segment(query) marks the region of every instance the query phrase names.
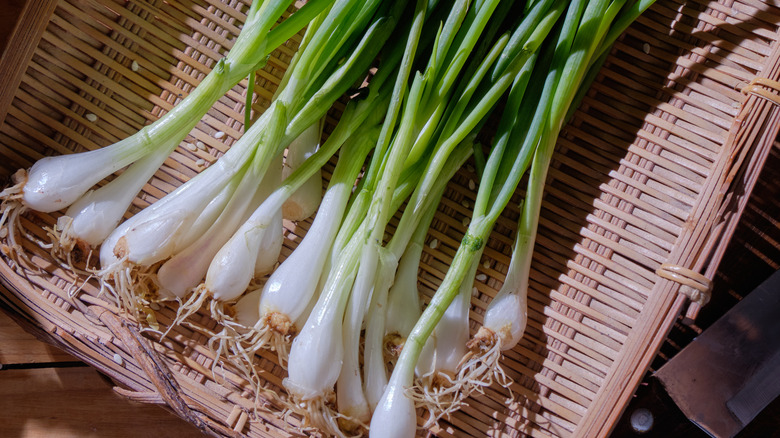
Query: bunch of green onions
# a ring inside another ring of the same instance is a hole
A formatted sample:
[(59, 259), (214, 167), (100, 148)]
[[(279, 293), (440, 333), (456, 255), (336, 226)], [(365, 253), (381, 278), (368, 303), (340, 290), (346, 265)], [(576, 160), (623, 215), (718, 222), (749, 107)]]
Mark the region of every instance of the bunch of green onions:
[[(176, 326), (205, 306), (222, 327), (208, 345), (258, 386), (261, 379), (253, 360), (260, 349), (273, 349), (286, 370), (287, 414), (301, 416), (304, 425), (329, 435), (414, 436), (418, 408), (428, 412), (427, 426), (460, 407), (468, 396), (494, 381), (508, 382), (499, 364), (502, 351), (514, 347), (525, 332), (528, 280), (546, 173), (558, 134), (613, 41), (653, 1), (649, 0), (513, 0), (311, 1), (278, 26), (272, 26), (291, 2), (268, 0), (251, 4), (245, 26), (231, 50), (190, 96), (159, 121), (115, 145), (95, 151), (40, 160), (3, 194), (3, 219), (14, 223), (25, 208), (49, 213), (71, 206), (58, 222), (59, 247), (66, 253), (78, 242), (100, 251), (100, 268), (93, 272), (123, 307), (140, 320), (153, 300), (177, 300)], [(307, 31), (271, 105), (224, 155), (197, 176), (124, 222), (119, 222), (136, 194), (221, 94), (262, 65), (269, 52), (306, 25)], [(480, 172), (479, 188), (467, 231), (436, 294), (423, 311), (417, 292), (417, 276), (424, 240), (448, 182), (474, 153)], [(501, 290), (486, 311), (483, 328), (469, 341), (470, 296), (478, 263), (493, 226), (531, 168), (509, 269)], [(308, 232), (293, 253), (279, 265), (283, 216), (298, 222), (317, 212)], [(322, 119), (335, 101), (350, 92), (338, 124), (321, 143)], [(338, 161), (323, 195), (321, 168), (338, 154)], [(99, 189), (89, 191), (98, 181), (129, 165), (121, 175)], [(499, 121), (496, 131), (486, 138), (485, 127), (491, 116)], [(396, 214), (401, 216), (392, 234), (387, 229)], [(74, 172), (74, 163), (90, 163)], [(95, 166), (106, 171), (91, 177)]]
[(653, 2), (647, 1), (576, 0), (564, 6), (563, 19), (545, 40), (539, 57), (527, 79), (520, 74), (512, 85), (493, 146), (483, 171), (470, 225), (443, 281), (407, 338), (382, 399), (373, 416), (371, 424), (372, 436), (413, 436), (415, 424), (395, 421), (400, 412), (413, 412), (414, 407), (407, 393), (413, 382), (415, 368), (426, 343), (453, 306), (473, 282), (474, 269), (497, 218), (510, 200), (529, 164), (531, 170), (508, 274), (501, 289), (486, 311), (483, 326), (469, 343), (471, 350), (459, 363), (449, 391), (442, 391), (448, 396), (443, 407), (439, 392), (430, 397), (440, 416), (448, 413), (473, 391), (489, 385), (495, 375), (504, 377), (498, 362), (501, 351), (513, 348), (521, 339), (526, 326), (528, 281), (545, 180), (557, 137), (572, 109), (572, 104), (582, 94), (582, 84), (594, 76), (586, 74), (599, 67), (606, 50), (623, 30)]

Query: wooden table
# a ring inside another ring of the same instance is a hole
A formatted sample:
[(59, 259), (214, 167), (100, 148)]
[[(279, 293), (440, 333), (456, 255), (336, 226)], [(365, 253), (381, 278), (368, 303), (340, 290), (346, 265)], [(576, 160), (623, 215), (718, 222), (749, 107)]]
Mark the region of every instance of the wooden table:
[(115, 393), (110, 382), (94, 369), (56, 348), (43, 343), (23, 330), (4, 313), (0, 311), (0, 398), (0, 437), (18, 438), (53, 437), (108, 438), (160, 436), (165, 437), (197, 437), (204, 436), (196, 428), (160, 407), (131, 401)]

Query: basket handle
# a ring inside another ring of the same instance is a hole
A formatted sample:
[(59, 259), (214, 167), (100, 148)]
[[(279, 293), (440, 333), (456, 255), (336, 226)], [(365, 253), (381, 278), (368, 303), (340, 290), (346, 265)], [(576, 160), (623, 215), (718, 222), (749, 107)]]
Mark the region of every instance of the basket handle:
[(660, 277), (680, 284), (679, 293), (686, 295), (691, 301), (696, 303), (702, 307), (710, 301), (713, 285), (711, 280), (705, 276), (690, 269), (675, 264), (664, 263), (655, 273)]
[(177, 381), (166, 364), (135, 327), (126, 320), (103, 308), (96, 306), (91, 306), (94, 315), (122, 342), (129, 353), (157, 390), (157, 394), (145, 392), (130, 395), (135, 391), (119, 390), (117, 392), (132, 399), (147, 400), (160, 404), (164, 403), (169, 407), (179, 416), (194, 425), (207, 435), (215, 437), (233, 436), (237, 437), (241, 435), (212, 421), (203, 414), (192, 409), (181, 396), (182, 391)]
[(780, 95), (772, 93), (771, 91), (780, 92), (780, 82), (766, 78), (756, 77), (747, 85), (740, 90), (744, 94), (753, 94), (761, 98), (768, 100), (776, 105), (780, 105)]

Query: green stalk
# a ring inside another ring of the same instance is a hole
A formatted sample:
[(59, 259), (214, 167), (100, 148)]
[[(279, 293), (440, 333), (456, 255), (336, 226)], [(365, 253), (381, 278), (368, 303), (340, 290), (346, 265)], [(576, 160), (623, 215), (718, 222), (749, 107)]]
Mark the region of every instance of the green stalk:
[(572, 117), (574, 112), (579, 106), (585, 95), (607, 58), (610, 50), (617, 38), (646, 10), (656, 1), (654, 0), (637, 0), (626, 6), (621, 9), (613, 25), (605, 36), (593, 59), (588, 68), (588, 71), (579, 90), (570, 107), (566, 119), (568, 121)]
[(292, 77), (292, 75), (287, 72), (297, 71), (297, 65), (302, 55), (307, 52), (311, 40), (316, 33), (320, 26), (328, 15), (329, 10), (328, 10), (314, 17), (309, 23), (300, 43), (287, 68), (287, 70), (275, 92), (273, 98), (274, 101), (283, 90), (284, 90)]
[(398, 132), (393, 142), (393, 146), (389, 151), (389, 155), (383, 166), (383, 175), (374, 193), (372, 205), (368, 215), (371, 231), (367, 241), (380, 246), (389, 214), (388, 207), (399, 176), (403, 168), (404, 161), (412, 144), (414, 121), (417, 111), (423, 83), (422, 77), (418, 75), (414, 80), (399, 128)]
[[(522, 176), (526, 171), (536, 150), (549, 114), (550, 101), (553, 95), (555, 82), (550, 81), (551, 56), (541, 56), (530, 76), (530, 83), (543, 84), (542, 87), (534, 87), (526, 95), (517, 112), (518, 117), (513, 124), (500, 124), (496, 144), (491, 152), (481, 183), (474, 210), (474, 217), (482, 217), (494, 222), (510, 200)], [(507, 118), (511, 118), (511, 113), (504, 113)]]
[[(379, 6), (378, 1), (362, 2), (358, 0), (344, 0), (335, 3), (323, 20), (317, 22), (317, 27), (306, 44), (307, 50), (300, 52), (300, 56), (296, 58), (295, 73), (285, 80), (288, 82), (277, 98), (283, 100), (296, 112), (304, 105), (308, 97), (313, 91), (319, 90), (324, 83), (320, 82), (328, 77), (322, 73), (334, 70), (334, 61), (338, 63), (343, 50), (350, 50), (354, 44), (344, 45), (346, 39), (361, 37), (358, 30), (365, 28), (371, 15)], [(356, 21), (358, 15), (364, 18)], [(358, 73), (364, 73), (361, 68)]]
[(609, 25), (614, 19), (624, 2), (618, 1), (610, 3), (605, 0), (590, 2), (584, 14), (581, 25), (572, 44), (571, 54), (565, 58), (565, 65), (561, 72), (561, 77), (557, 81), (559, 85), (555, 90), (549, 123), (544, 132), (532, 163), (527, 192), (517, 232), (524, 244), (514, 250), (519, 257), (531, 258), (537, 232), (545, 183), (556, 140), (560, 130), (570, 114), (571, 106), (575, 99), (588, 71), (593, 64), (592, 58), (601, 58), (600, 43), (607, 32)]
[[(374, 22), (364, 34), (362, 39), (349, 58), (331, 73), (320, 89), (312, 96), (307, 99), (301, 89), (308, 87), (305, 82), (291, 80), (277, 100), (285, 104), (286, 108), (303, 103), (298, 112), (288, 112), (288, 122), (283, 140), (275, 144), (263, 143), (255, 153), (264, 158), (267, 165), (273, 157), (277, 156), (291, 142), (313, 123), (317, 123), (336, 99), (342, 95), (357, 78), (365, 74), (370, 64), (395, 25), (394, 8), (385, 15), (377, 17)], [(349, 124), (338, 124), (345, 132), (353, 132), (370, 114), (367, 106), (376, 104), (379, 94), (374, 94), (369, 102), (363, 103), (364, 110), (355, 112), (359, 115)], [(305, 64), (312, 58), (304, 56), (297, 62), (292, 75), (297, 75), (300, 70), (319, 69), (319, 67)], [(251, 138), (259, 135), (262, 127), (255, 126), (243, 135)], [(319, 62), (332, 64), (330, 60), (319, 57)], [(314, 38), (308, 47), (314, 47)], [(236, 148), (229, 149), (227, 155)], [(330, 155), (336, 152), (328, 150)]]
[[(498, 216), (508, 202), (527, 166), (529, 154), (535, 149), (527, 199), (524, 203), (522, 224), (519, 229), (523, 235), (535, 235), (545, 178), (556, 140), (566, 115), (596, 51), (608, 33), (609, 27), (621, 8), (622, 2), (575, 0), (568, 8), (558, 38), (539, 104), (526, 103), (526, 107), (536, 108), (529, 130), (521, 134), (527, 147), (521, 147), (510, 171), (499, 172), (502, 160), (501, 155), (487, 164), (483, 179), (487, 183), (480, 187), (474, 218), (462, 242), (442, 283), (408, 338), (396, 368), (406, 370), (413, 368), (425, 342), (457, 293), (475, 257), (480, 253)], [(523, 86), (510, 93), (508, 108), (519, 108), (524, 105)], [(548, 15), (546, 31), (535, 28), (536, 44), (541, 44), (558, 15)], [(509, 123), (509, 115), (500, 128), (502, 132), (501, 142), (510, 142), (513, 123)], [(494, 187), (497, 175), (503, 175), (499, 187)], [(524, 251), (533, 246), (533, 239), (529, 239)], [(507, 148), (505, 144), (498, 149), (502, 153)], [(540, 7), (541, 2), (536, 2), (531, 8)], [(524, 85), (518, 77), (515, 85)]]
[(313, 0), (282, 23), (271, 30), (277, 20), (292, 2), (291, 0), (276, 0), (267, 2), (262, 8), (262, 12), (250, 13), (242, 31), (231, 49), (227, 54), (188, 96), (162, 117), (133, 136), (139, 136), (144, 153), (163, 143), (163, 139), (168, 139), (176, 136), (183, 137), (211, 107), (216, 99), (223, 95), (237, 83), (255, 70), (257, 65), (263, 62), (272, 50), (293, 36), (309, 21), (327, 6), (330, 0)]
[[(534, 27), (524, 46), (524, 48), (495, 81), (488, 81), (484, 91), (475, 93), (481, 97), (474, 102), (470, 102), (470, 93), (471, 87), (466, 87), (467, 92), (464, 92), (463, 100), (455, 103), (465, 109), (466, 115), (456, 122), (451, 119), (447, 122), (454, 128), (451, 135), (440, 139), (430, 165), (425, 179), (421, 184), (411, 204), (415, 206), (425, 198), (429, 192), (431, 186), (447, 157), (454, 147), (481, 124), (501, 97), (514, 81), (519, 74), (527, 68), (532, 55), (538, 48), (562, 11), (563, 3), (559, 2), (556, 8), (551, 8), (547, 15), (534, 17), (538, 25)], [(483, 67), (477, 70), (479, 75), (485, 74), (491, 64), (485, 63)], [(483, 76), (475, 76), (473, 81), (480, 81)], [(519, 27), (518, 32), (525, 31), (526, 27)]]
[[(535, 76), (534, 82), (543, 82), (542, 91), (537, 103), (536, 95), (532, 94), (530, 99), (524, 102), (520, 113), (526, 115), (531, 114), (531, 122), (527, 129), (524, 120), (517, 124), (510, 130), (510, 142), (520, 145), (518, 153), (511, 159), (505, 159), (499, 155), (497, 162), (500, 167), (498, 188), (493, 184), (485, 185), (485, 194), (490, 193), (490, 205), (481, 201), (479, 195), (476, 203), (480, 210), (475, 207), (475, 215), (483, 213), (488, 221), (495, 222), (509, 201), (527, 168), (533, 155), (539, 144), (546, 126), (553, 117), (553, 107), (557, 103), (556, 96), (559, 79), (563, 72), (562, 66), (568, 58), (580, 18), (586, 5), (584, 0), (574, 1), (568, 10), (557, 39), (555, 49), (541, 65), (545, 66)], [(542, 43), (536, 37), (537, 46)]]
[(441, 70), (446, 66), (445, 61), (454, 40), (456, 39), (462, 25), (471, 9), (469, 0), (457, 0), (452, 6), (443, 24), (440, 25), (434, 41), (434, 45), (431, 56), (425, 70), (425, 74), (431, 78), (428, 86), (425, 91), (426, 98), (433, 91), (434, 80), (438, 78)]
[[(336, 240), (334, 244), (332, 253), (337, 256), (341, 251), (353, 237), (366, 218), (371, 197), (371, 192), (364, 189), (358, 188), (353, 197), (352, 203), (348, 208), (348, 212), (340, 229)], [(402, 172), (397, 185), (393, 193), (390, 209), (393, 211), (397, 211), (405, 200), (407, 199), (417, 185), (422, 176), (423, 166), (417, 165), (406, 169)]]
[(423, 81), (418, 74), (414, 81), (405, 105), (400, 125), (383, 167), (382, 176), (373, 194), (366, 219), (361, 226), (363, 232), (358, 234), (352, 239), (360, 243), (359, 265), (350, 295), (350, 303), (344, 315), (343, 338), (345, 352), (338, 382), (339, 390), (337, 401), (340, 411), (349, 415), (356, 414), (362, 422), (368, 419), (369, 407), (362, 390), (362, 381), (359, 370), (359, 347), (360, 327), (364, 321), (367, 304), (376, 279), (384, 232), (391, 213), (389, 209), (394, 191), (403, 168), (403, 164), (412, 142), (414, 116), (418, 107)]
[[(490, 194), (502, 163), (507, 162), (503, 160), (514, 126), (519, 125), (524, 127), (528, 125), (528, 121), (532, 121), (536, 117), (528, 117), (528, 112), (521, 109), (528, 83), (531, 77), (531, 73), (536, 63), (537, 54), (534, 54), (517, 76), (510, 91), (503, 115), (499, 123), (493, 147), (483, 171), (473, 211), (475, 217), (481, 216), (486, 213), (488, 204), (491, 200)], [(527, 149), (533, 149), (536, 145), (530, 142), (525, 145)]]
[[(470, 54), (483, 35), (484, 30), (499, 2), (498, 0), (487, 0), (476, 12), (474, 16), (467, 15), (467, 19), (464, 23), (465, 27), (460, 29), (453, 44), (456, 47), (454, 51), (448, 49), (448, 55), (443, 61), (443, 65), (447, 67), (442, 73), (441, 77), (437, 77), (435, 83), (438, 87), (433, 91), (437, 97), (445, 98), (454, 85), (468, 59)], [(469, 11), (473, 11), (472, 7)]]
[(552, 8), (561, 10), (566, 5), (565, 1), (559, 0), (540, 0), (532, 5), (524, 18), (520, 23), (507, 45), (507, 49), (503, 52), (501, 58), (494, 67), (491, 73), (491, 79), (495, 80), (508, 68), (512, 61), (518, 57), (521, 51), (528, 51), (527, 44), (536, 27), (548, 27), (544, 24), (539, 24), (547, 17), (554, 18), (553, 21), (557, 20), (558, 15), (549, 16), (548, 12)]
[(249, 74), (247, 81), (247, 87), (245, 100), (244, 119), (244, 129), (247, 130), (251, 127), (251, 112), (252, 102), (254, 94), (254, 90), (256, 78), (256, 74), (254, 71)]
[[(423, 186), (427, 185), (428, 191), (418, 189), (410, 202), (408, 209), (402, 217), (395, 236), (391, 241), (388, 248), (391, 253), (399, 253), (405, 247), (421, 215), (413, 213), (422, 211), (427, 204), (428, 193), (436, 183), (440, 180), (439, 176), (447, 162), (452, 151), (466, 135), (467, 129), (476, 127), (479, 122), (489, 111), (489, 107), (476, 105), (477, 110), (467, 116), (466, 120), (471, 119), (471, 123), (461, 124), (458, 130), (453, 127), (457, 124), (452, 123), (449, 130), (445, 125), (444, 132), (454, 131), (454, 135), (447, 137), (445, 144), (452, 145), (440, 148), (426, 171)], [(468, 102), (477, 85), (487, 73), (500, 52), (504, 47), (509, 38), (504, 38), (503, 42), (499, 41), (476, 70), (475, 76), (461, 92), (461, 99), (455, 105), (455, 109), (449, 112), (456, 116), (449, 118), (449, 122), (457, 121), (466, 106), (464, 102)], [(495, 88), (494, 100), (504, 91), (500, 88)], [(448, 305), (444, 305), (436, 318), (438, 320)], [(508, 72), (503, 80), (508, 81), (511, 77)], [(516, 67), (524, 64), (519, 61), (512, 65)], [(456, 289), (460, 284), (463, 278), (456, 281)], [(480, 248), (476, 248), (473, 254), (479, 254)], [(471, 265), (471, 261), (465, 264)]]
[[(492, 0), (484, 8), (476, 12), (470, 10), (461, 16), (457, 9), (450, 15), (444, 29), (437, 36), (434, 46), (434, 54), (425, 72), (426, 83), (419, 125), (419, 132), (414, 146), (407, 159), (407, 163), (415, 162), (424, 156), (437, 130), (451, 103), (453, 93), (461, 99), (455, 86), (456, 79), (464, 74), (464, 66), (482, 37), (492, 40), (492, 32), (485, 32), (485, 28), (497, 3)], [(483, 53), (477, 50), (476, 64), (481, 62)], [(459, 24), (456, 34), (452, 32), (454, 25)], [(460, 137), (451, 147), (460, 142), (465, 137)]]
[[(368, 98), (357, 105), (366, 105), (379, 90), (384, 90), (387, 82), (395, 75), (395, 80), (389, 107), (383, 125), (374, 155), (367, 169), (366, 173), (359, 182), (355, 195), (348, 206), (348, 212), (334, 245), (334, 255), (338, 253), (352, 237), (367, 215), (372, 195), (377, 183), (383, 163), (387, 156), (386, 151), (389, 138), (399, 113), (406, 87), (406, 81), (410, 73), (412, 62), (406, 54), (411, 49), (405, 44), (394, 44), (390, 43), (382, 57), (382, 61), (376, 74), (370, 81)], [(413, 190), (421, 170), (413, 167), (403, 169), (392, 203), (391, 211), (396, 211), (400, 205), (399, 193), (405, 193), (404, 198)], [(409, 32), (399, 32), (406, 37), (412, 31), (410, 26)], [(399, 67), (395, 67), (397, 63), (402, 63)]]
[(473, 261), (475, 254), (479, 254), (483, 249), (485, 242), (483, 238), (477, 236), (488, 235), (493, 226), (485, 221), (473, 221), (467, 233), (464, 237), (442, 283), (409, 335), (396, 365), (396, 369), (413, 370), (422, 349), (427, 340), (449, 305), (456, 296), (460, 286), (466, 276)]
[(324, 82), (321, 88), (312, 95), (304, 98), (305, 102), (289, 123), (285, 137), (285, 145), (295, 138), (305, 129), (320, 119), (331, 105), (358, 80), (363, 78), (369, 67), (395, 27), (403, 9), (404, 1), (393, 3), (392, 8), (382, 12), (381, 16), (377, 17), (371, 25), (364, 33), (362, 39), (347, 59), (339, 63), (338, 67)]
[(474, 145), (474, 135), (468, 137), (456, 147), (443, 168), (440, 179), (439, 177), (431, 190), (434, 196), (430, 196), (421, 205), (421, 209), (413, 209), (408, 207), (404, 212), (394, 233), (387, 245), (387, 251), (395, 256), (397, 260), (400, 257), (410, 241), (413, 237), (415, 230), (419, 228), (420, 221), (424, 220), (426, 212), (433, 206), (438, 205), (447, 181), (449, 181), (472, 153)]
[[(364, 394), (359, 361), (360, 327), (363, 323), (369, 297), (372, 293), (379, 293), (374, 286), (379, 268), (381, 251), (385, 230), (391, 214), (392, 195), (395, 190), (415, 134), (415, 119), (422, 95), (424, 80), (418, 73), (414, 78), (408, 97), (405, 102), (398, 130), (390, 144), (390, 137), (394, 123), (384, 123), (375, 157), (387, 155), (381, 162), (373, 160), (374, 165), (381, 163), (381, 177), (374, 188), (372, 184), (364, 189), (373, 194), (365, 221), (363, 222), (364, 232), (355, 236), (360, 245), (359, 266), (350, 297), (350, 304), (344, 316), (344, 328), (343, 337), (345, 353), (338, 383), (339, 387), (337, 402), (341, 412), (359, 414), (361, 422), (368, 419), (370, 408)], [(406, 42), (403, 59), (393, 89), (393, 100), (390, 111), (399, 112), (406, 85), (419, 42), (427, 7), (426, 0), (418, 0), (411, 29)], [(391, 120), (397, 116), (391, 113)]]
[(368, 105), (357, 105), (352, 102), (348, 104), (337, 125), (328, 138), (316, 152), (302, 163), (295, 171), (286, 178), (283, 184), (284, 187), (291, 187), (291, 192), (298, 188), (318, 170), (322, 168), (347, 140), (354, 136), (377, 135), (373, 132), (381, 119), (383, 113), (382, 108), (386, 107), (388, 99), (379, 96)]
[[(411, 72), (414, 59), (418, 49), (421, 34), (427, 10), (427, 4), (425, 0), (418, 0), (415, 9), (410, 29), (407, 36), (399, 69), (395, 77), (390, 105), (377, 145), (374, 156), (365, 177), (365, 186), (367, 190), (373, 191), (378, 183), (377, 178), (384, 165), (379, 163), (386, 159), (385, 155), (391, 140), (404, 99), (408, 82)], [(382, 71), (386, 74), (395, 70), (386, 68)], [(387, 76), (374, 79), (381, 79), (380, 86)], [(372, 83), (371, 87), (378, 86)]]
[[(475, 215), (450, 266), (444, 279), (407, 339), (396, 367), (400, 369), (413, 368), (425, 343), (446, 310), (459, 291), (460, 286), (466, 277), (475, 257), (481, 254), (487, 237), (491, 232), (494, 222), (483, 216)], [(481, 186), (480, 191), (485, 194), (484, 190)], [(474, 213), (478, 211), (475, 205)], [(515, 82), (522, 85), (521, 81)]]
[[(433, 188), (434, 196), (430, 197), (423, 211), (416, 220), (414, 226), (399, 226), (385, 249), (379, 247), (379, 263), (366, 324), (364, 359), (365, 371), (365, 390), (368, 401), (372, 409), (376, 407), (387, 384), (387, 376), (384, 364), (382, 342), (384, 337), (388, 307), (388, 295), (396, 277), (399, 261), (410, 245), (411, 240), (415, 241), (419, 250), (422, 251), (422, 243), (436, 211), (447, 184), (471, 154), (472, 146), (471, 141), (464, 141), (453, 153), (445, 169), (444, 175)], [(402, 217), (418, 216), (412, 211), (407, 208)], [(417, 295), (416, 288), (409, 293)], [(415, 303), (405, 303), (410, 306)], [(414, 311), (419, 312), (419, 307)]]

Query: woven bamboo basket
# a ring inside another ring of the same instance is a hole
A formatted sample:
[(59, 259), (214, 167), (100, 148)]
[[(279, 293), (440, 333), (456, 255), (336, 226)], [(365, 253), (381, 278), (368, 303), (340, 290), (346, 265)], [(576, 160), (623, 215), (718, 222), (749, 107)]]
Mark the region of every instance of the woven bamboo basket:
[[(693, 318), (707, 298), (716, 269), (778, 130), (777, 91), (780, 74), (780, 8), (758, 0), (660, 0), (619, 39), (582, 105), (560, 137), (548, 181), (532, 272), (527, 333), (521, 343), (504, 357), (502, 365), (514, 382), (510, 388), (495, 386), (468, 400), (468, 405), (428, 433), (437, 436), (608, 436), (678, 316)], [(168, 111), (197, 84), (233, 42), (249, 0), (29, 0), (0, 64), (0, 176), (4, 179), (42, 156), (102, 147), (126, 136)], [(22, 219), (30, 235), (18, 240), (36, 266), (24, 268), (5, 257), (0, 265), (3, 308), (33, 333), (84, 360), (112, 378), (118, 392), (132, 399), (164, 405), (212, 436), (289, 436), (297, 419), (276, 417), (272, 400), (257, 408), (250, 384), (229, 366), (215, 368), (203, 334), (180, 325), (163, 341), (142, 334), (137, 323), (99, 295), (96, 285), (59, 267), (37, 242), (59, 214), (28, 214)], [(246, 80), (221, 99), (184, 142), (203, 142), (206, 150), (178, 147), (132, 206), (136, 212), (208, 166), (241, 135)], [(463, 222), (476, 195), (473, 168), (466, 165), (451, 182), (430, 230), (418, 280), (426, 300), (438, 286), (465, 230)], [(472, 329), (479, 326), (484, 309), (501, 285), (507, 268), (518, 209), (509, 206), (487, 245), (472, 298)], [(254, 111), (264, 110), (297, 44), (294, 39), (277, 50), (257, 79)], [(271, 352), (256, 357), (267, 388), (281, 394), (284, 372)], [(288, 223), (282, 259), (298, 244), (309, 223)], [(170, 321), (176, 309), (164, 306), (153, 313), (162, 326)], [(210, 330), (216, 326), (204, 312), (191, 321)], [(5, 254), (8, 236), (0, 230)], [(228, 135), (216, 140), (218, 130)]]
[[(777, 175), (780, 168), (780, 137), (774, 142), (762, 170), (755, 181), (755, 186), (746, 205), (713, 280), (712, 300), (703, 308), (693, 323), (676, 322), (668, 335), (627, 408), (628, 413), (643, 408), (648, 408), (659, 421), (652, 431), (652, 436), (704, 436), (694, 423), (684, 424), (677, 422), (685, 418), (681, 412), (674, 412), (667, 403), (674, 403), (665, 398), (660, 381), (652, 375), (719, 320), (740, 301), (758, 290), (760, 286), (780, 268), (780, 228), (776, 219), (780, 216), (780, 180)], [(771, 403), (737, 435), (744, 437), (765, 437), (777, 429), (777, 409)], [(631, 426), (630, 415), (624, 414), (613, 431), (613, 436), (619, 437), (635, 435)], [(670, 415), (677, 420), (669, 420)]]

